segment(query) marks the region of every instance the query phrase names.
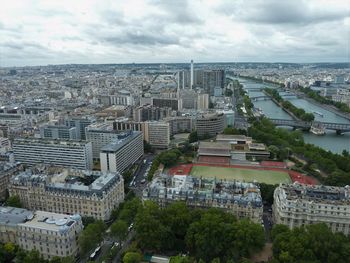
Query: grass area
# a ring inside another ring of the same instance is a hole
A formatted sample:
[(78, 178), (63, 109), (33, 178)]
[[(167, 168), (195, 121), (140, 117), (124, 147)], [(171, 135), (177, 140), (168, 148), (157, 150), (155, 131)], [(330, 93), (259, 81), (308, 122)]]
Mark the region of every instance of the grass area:
[(215, 177), (218, 179), (236, 180), (240, 181), (251, 182), (256, 181), (260, 183), (273, 184), (286, 183), (290, 183), (292, 182), (287, 172), (276, 171), (264, 170), (246, 169), (236, 168), (216, 167), (202, 166), (194, 166), (191, 171), (191, 175), (197, 177), (211, 178)]

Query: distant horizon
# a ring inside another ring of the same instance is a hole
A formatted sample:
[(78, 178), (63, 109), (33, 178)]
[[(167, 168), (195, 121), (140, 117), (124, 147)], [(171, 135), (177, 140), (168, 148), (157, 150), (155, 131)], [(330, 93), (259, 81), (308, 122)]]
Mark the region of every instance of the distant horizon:
[[(49, 64), (27, 65), (5, 66), (0, 66), (0, 68), (14, 68), (35, 67), (43, 67), (54, 66), (77, 65), (131, 65), (163, 65), (161, 64), (168, 65), (181, 64), (185, 65), (190, 64), (190, 61), (186, 62), (139, 62), (117, 63), (71, 63), (53, 64)], [(319, 64), (349, 64), (349, 69), (350, 67), (350, 61), (348, 62), (337, 61), (335, 62), (331, 61), (315, 62), (285, 62), (279, 61), (275, 62), (261, 61), (250, 61), (228, 62), (198, 62), (194, 61), (194, 64), (250, 64), (294, 64), (298, 65)]]
[(246, 1), (216, 0), (178, 0), (174, 1), (158, 0), (106, 0), (102, 1), (68, 0), (52, 1), (38, 0), (34, 2), (23, 0), (13, 0), (2, 3), (0, 11), (0, 67), (13, 67), (76, 64), (82, 64), (179, 63), (193, 59), (202, 63), (216, 63), (212, 61), (233, 61), (271, 63), (318, 63), (326, 61), (337, 63), (350, 63), (350, 6), (348, 0), (333, 0), (330, 5), (329, 0), (254, 0)]

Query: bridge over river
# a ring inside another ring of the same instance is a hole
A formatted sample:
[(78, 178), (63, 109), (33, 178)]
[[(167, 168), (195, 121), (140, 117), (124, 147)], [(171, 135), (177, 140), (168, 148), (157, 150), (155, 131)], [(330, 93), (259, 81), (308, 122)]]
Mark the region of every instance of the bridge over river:
[(328, 130), (332, 130), (336, 131), (337, 134), (341, 134), (346, 132), (350, 132), (350, 123), (344, 124), (346, 123), (341, 123), (321, 122), (317, 121), (309, 122), (298, 120), (277, 119), (271, 119), (269, 120), (277, 126), (287, 126), (292, 127), (298, 129), (308, 130), (310, 129), (312, 125), (320, 125), (326, 129)]

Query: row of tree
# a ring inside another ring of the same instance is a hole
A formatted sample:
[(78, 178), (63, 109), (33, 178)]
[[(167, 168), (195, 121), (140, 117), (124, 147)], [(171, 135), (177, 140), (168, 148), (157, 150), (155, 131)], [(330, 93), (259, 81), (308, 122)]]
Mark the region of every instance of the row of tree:
[(202, 210), (198, 209), (189, 209), (185, 203), (179, 202), (174, 203), (162, 209), (155, 203), (148, 201), (141, 206), (138, 211), (135, 220), (136, 237), (139, 248), (146, 252), (159, 253), (189, 253), (189, 255), (197, 260), (201, 259), (207, 262), (216, 258), (225, 261), (230, 259), (239, 260), (244, 257), (248, 257), (253, 253), (260, 250), (264, 245), (264, 231), (260, 224), (256, 224), (246, 220), (236, 220), (234, 216), (217, 209)]
[(297, 118), (301, 120), (310, 122), (314, 120), (315, 116), (311, 113), (307, 113), (304, 109), (298, 108), (288, 101), (284, 100), (276, 89), (269, 88), (265, 88), (264, 91), (271, 96), (285, 109), (293, 113)]
[(340, 110), (347, 113), (350, 113), (350, 108), (347, 104), (339, 102), (336, 102), (332, 100), (322, 96), (317, 92), (312, 90), (311, 88), (307, 87), (304, 88), (300, 87), (299, 90), (306, 94), (308, 97), (313, 99), (318, 102), (323, 104), (332, 105), (336, 107)]
[(61, 258), (59, 257), (55, 257), (50, 260), (46, 260), (41, 256), (39, 252), (35, 250), (29, 251), (29, 252), (22, 249), (16, 245), (12, 243), (8, 243), (4, 244), (0, 244), (0, 263), (7, 263), (11, 262), (22, 263), (30, 263), (34, 262), (39, 263), (74, 263), (75, 259), (71, 257), (65, 257)]

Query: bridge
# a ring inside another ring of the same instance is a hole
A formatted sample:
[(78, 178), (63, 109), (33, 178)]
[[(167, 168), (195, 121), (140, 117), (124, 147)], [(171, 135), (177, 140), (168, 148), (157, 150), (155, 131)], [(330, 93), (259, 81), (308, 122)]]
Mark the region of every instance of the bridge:
[(277, 126), (287, 126), (292, 127), (298, 129), (309, 130), (313, 124), (322, 126), (323, 127), (328, 130), (332, 130), (336, 131), (337, 134), (341, 134), (346, 132), (350, 132), (350, 123), (346, 124), (340, 123), (320, 122), (319, 121), (309, 122), (298, 120), (275, 119), (274, 119), (269, 120)]
[[(250, 97), (253, 101), (264, 100), (269, 100), (272, 98), (269, 96), (265, 95), (262, 95), (258, 96)], [(297, 98), (297, 95), (293, 94), (286, 94), (282, 95), (279, 95), (283, 98)]]

